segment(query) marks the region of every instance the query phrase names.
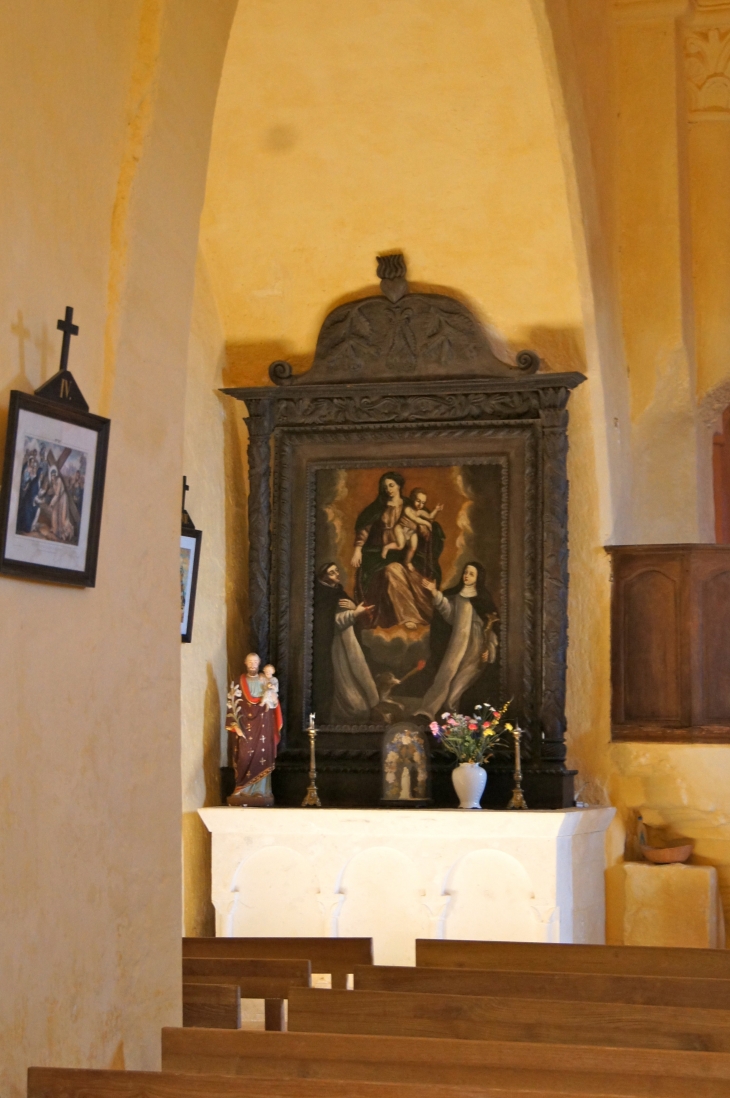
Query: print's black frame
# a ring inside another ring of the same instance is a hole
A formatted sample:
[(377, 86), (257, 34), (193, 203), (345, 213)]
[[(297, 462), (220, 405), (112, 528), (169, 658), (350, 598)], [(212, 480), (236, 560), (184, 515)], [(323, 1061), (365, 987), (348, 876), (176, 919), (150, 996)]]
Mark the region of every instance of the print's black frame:
[[(10, 394), (9, 410), (2, 483), (0, 487), (0, 573), (15, 577), (57, 583), (79, 587), (95, 587), (110, 426), (110, 420), (58, 401), (32, 395), (13, 389)], [(6, 556), (6, 551), (10, 503), (19, 415), (21, 411), (33, 412), (58, 421), (86, 428), (97, 433), (96, 461), (91, 486), (92, 493), (85, 565), (83, 571), (14, 560)]]
[(197, 588), (199, 563), (202, 540), (202, 531), (183, 523), (181, 530), (181, 550), (183, 537), (193, 538), (195, 545), (192, 566), (192, 572), (188, 605), (187, 628), (183, 633), (181, 624), (181, 643), (192, 643), (193, 625)]
[[(507, 513), (509, 592), (503, 651), (507, 656), (507, 688), (515, 697), (515, 710), (531, 734), (523, 784), (530, 807), (563, 807), (573, 805), (573, 772), (565, 769), (565, 686), (567, 643), (567, 404), (571, 390), (585, 379), (578, 372), (524, 376), (348, 383), (308, 383), (225, 391), (246, 403), (249, 434), (249, 599), (252, 647), (275, 664), (284, 688), (285, 737), (273, 777), (277, 804), (300, 804), (307, 785), (309, 685), (305, 662), (310, 643), (313, 590), (314, 472), (324, 463), (374, 467), (465, 463), (503, 457), (509, 485)], [(380, 748), (383, 728), (343, 729), (319, 737), (317, 748), (318, 783), (323, 804), (375, 806), (380, 801)], [(512, 787), (512, 767), (507, 760), (491, 766), (485, 805), (505, 807)], [(433, 795), (435, 804), (456, 804), (449, 780), (451, 763), (433, 761)]]

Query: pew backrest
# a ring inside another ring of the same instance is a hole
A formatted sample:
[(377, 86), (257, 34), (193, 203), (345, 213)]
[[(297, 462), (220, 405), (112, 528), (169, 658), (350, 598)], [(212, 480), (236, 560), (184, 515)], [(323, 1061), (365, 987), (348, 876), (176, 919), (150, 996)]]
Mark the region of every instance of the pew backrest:
[[(721, 1053), (548, 1044), (500, 1041), (339, 1034), (181, 1029), (162, 1029), (162, 1064), (164, 1071), (274, 1078), (281, 1080), (316, 1080), (333, 1077), (353, 1082), (369, 1080), (402, 1084), (510, 1088), (571, 1094), (577, 1096), (606, 1094), (647, 1098), (724, 1098), (730, 1093), (730, 1055)], [(322, 992), (337, 996), (355, 993)]]
[(235, 985), (221, 984), (183, 983), (183, 1026), (232, 1029), (239, 1029), (241, 1025), (241, 997), (240, 988)]
[(296, 959), (257, 958), (253, 959), (194, 957), (182, 959), (183, 982), (189, 984), (226, 984), (238, 986), (242, 998), (287, 999), (291, 987), (309, 987), (311, 983), (311, 965), (308, 960)]
[(687, 976), (730, 979), (730, 950), (712, 949), (530, 943), (516, 942), (462, 940), (416, 939), (416, 966), (427, 967), (599, 973), (656, 976)]
[(560, 972), (448, 969), (380, 966), (357, 966), (354, 975), (355, 990), (404, 991), (438, 994), (480, 995), (579, 1001), (608, 1002), (641, 1005), (699, 1007), (710, 1009), (730, 1010), (730, 980), (700, 978)]
[(353, 972), (356, 965), (373, 964), (372, 938), (290, 937), (214, 937), (210, 938), (182, 938), (183, 958), (202, 957), (229, 958), (306, 958), (310, 960), (312, 973), (331, 974), (333, 987), (344, 989), (347, 985), (347, 976)]
[[(495, 1090), (485, 1086), (460, 1088), (438, 1085), (358, 1081), (352, 1082), (340, 1079), (289, 1080), (225, 1076), (194, 1075), (160, 1072), (40, 1068), (30, 1068), (28, 1078), (28, 1098), (512, 1098), (514, 1090)], [(566, 1098), (551, 1091), (530, 1092), (529, 1098)]]
[(361, 991), (335, 992), (292, 988), (289, 1001), (288, 1025), (290, 1032), (318, 1032), (428, 1038), (441, 1037), (469, 1041), (487, 1036), (495, 1040), (568, 1045), (587, 1044), (618, 1048), (666, 1049), (730, 1053), (730, 1011), (608, 1003), (394, 992)]

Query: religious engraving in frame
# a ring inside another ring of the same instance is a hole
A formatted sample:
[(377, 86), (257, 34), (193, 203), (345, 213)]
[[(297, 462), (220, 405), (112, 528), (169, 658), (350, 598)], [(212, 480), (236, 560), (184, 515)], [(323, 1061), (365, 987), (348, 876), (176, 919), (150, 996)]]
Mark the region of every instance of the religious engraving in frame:
[(10, 575), (92, 588), (95, 583), (110, 421), (75, 406), (13, 390), (11, 394), (2, 486), (0, 490), (0, 572)]
[[(225, 390), (247, 404), (249, 435), (249, 597), (252, 646), (276, 663), (282, 681), (285, 735), (274, 778), (277, 804), (299, 804), (306, 784), (306, 725), (312, 708), (319, 713), (318, 775), (323, 804), (372, 806), (380, 802), (380, 747), (385, 729), (407, 718), (428, 724), (439, 706), (512, 703), (514, 716), (528, 732), (530, 744), (524, 779), (528, 802), (538, 808), (572, 805), (572, 772), (565, 770), (565, 678), (567, 635), (567, 404), (571, 389), (584, 380), (581, 374), (537, 374), (538, 358), (524, 351), (511, 366), (495, 358), (475, 319), (461, 303), (443, 295), (409, 293), (401, 256), (379, 261), (383, 297), (362, 298), (336, 308), (324, 322), (311, 371), (294, 377), (288, 363), (274, 363), (269, 372), (277, 387)], [(443, 669), (453, 655), (455, 628), (444, 607), (458, 593), (469, 599), (480, 646), (469, 668), (459, 654), (451, 673)], [(487, 804), (504, 808), (511, 794), (512, 768), (498, 763), (490, 769)], [(435, 805), (454, 804), (448, 763), (432, 756), (432, 794)]]

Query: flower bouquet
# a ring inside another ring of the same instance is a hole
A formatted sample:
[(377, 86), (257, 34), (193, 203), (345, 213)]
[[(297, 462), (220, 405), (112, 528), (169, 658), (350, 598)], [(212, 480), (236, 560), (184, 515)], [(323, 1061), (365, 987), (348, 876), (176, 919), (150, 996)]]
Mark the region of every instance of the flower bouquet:
[(509, 705), (509, 701), (500, 711), (487, 704), (477, 705), (472, 716), (448, 713), (442, 714), (441, 723), (433, 721), (429, 727), (436, 741), (447, 751), (455, 756), (459, 764), (452, 773), (452, 780), (462, 808), (479, 809), (487, 778), (486, 772), (480, 764), (491, 758), (497, 748), (504, 743), (505, 734), (512, 731), (513, 726), (503, 721), (504, 714)]

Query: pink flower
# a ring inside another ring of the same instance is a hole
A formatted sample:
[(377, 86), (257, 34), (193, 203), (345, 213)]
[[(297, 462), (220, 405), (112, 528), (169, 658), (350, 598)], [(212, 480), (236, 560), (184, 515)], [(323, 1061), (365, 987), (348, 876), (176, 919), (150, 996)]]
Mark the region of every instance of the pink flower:
[(429, 727), (431, 732), (435, 735), (438, 735), (440, 730), (438, 723), (434, 721), (430, 723)]

